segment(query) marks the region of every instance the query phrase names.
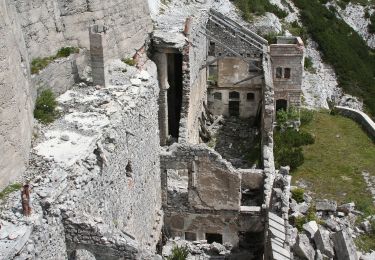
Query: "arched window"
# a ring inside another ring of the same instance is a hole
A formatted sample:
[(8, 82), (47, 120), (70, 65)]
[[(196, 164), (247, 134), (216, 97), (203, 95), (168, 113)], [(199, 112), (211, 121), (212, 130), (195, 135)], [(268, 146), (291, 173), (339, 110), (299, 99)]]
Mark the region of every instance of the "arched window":
[(233, 91), (229, 93), (229, 99), (239, 99), (240, 97), (240, 96), (239, 92)]
[(284, 78), (289, 79), (290, 79), (291, 75), (291, 69), (289, 68), (285, 68), (284, 71)]

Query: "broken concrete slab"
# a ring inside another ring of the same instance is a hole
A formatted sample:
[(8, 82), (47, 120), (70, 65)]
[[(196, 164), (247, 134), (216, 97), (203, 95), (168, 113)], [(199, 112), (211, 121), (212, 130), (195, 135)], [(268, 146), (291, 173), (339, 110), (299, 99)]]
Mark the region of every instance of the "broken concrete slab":
[(333, 241), (337, 259), (344, 260), (357, 260), (358, 258), (355, 245), (351, 235), (348, 229), (344, 229), (342, 230), (337, 232), (332, 235), (332, 239)]

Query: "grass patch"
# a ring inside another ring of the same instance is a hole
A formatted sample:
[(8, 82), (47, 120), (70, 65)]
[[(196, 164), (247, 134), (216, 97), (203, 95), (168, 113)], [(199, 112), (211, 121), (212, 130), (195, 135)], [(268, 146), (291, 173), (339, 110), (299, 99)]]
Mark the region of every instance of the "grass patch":
[(304, 189), (298, 188), (291, 190), (292, 198), (298, 203), (302, 203), (304, 200)]
[(34, 111), (34, 117), (41, 122), (45, 124), (51, 123), (52, 122), (56, 119), (57, 115), (56, 109), (57, 105), (57, 101), (56, 101), (54, 93), (50, 90), (49, 89), (42, 91), (40, 95), (37, 98)]
[(13, 183), (15, 184), (12, 184), (8, 186), (3, 190), (0, 193), (0, 200), (3, 200), (5, 198), (11, 193), (21, 189), (22, 187), (22, 185), (18, 183)]
[(57, 59), (67, 57), (74, 53), (79, 53), (79, 48), (73, 47), (64, 47), (60, 49), (59, 49), (56, 55), (42, 58), (39, 57), (32, 60), (31, 65), (31, 74), (37, 74), (42, 70), (47, 67), (50, 63)]
[(301, 127), (302, 130), (311, 133), (315, 138), (315, 143), (311, 145), (302, 147), (305, 161), (297, 170), (293, 172), (293, 183), (300, 181), (305, 181), (308, 185), (308, 189), (313, 193), (315, 198), (323, 198), (335, 200), (340, 204), (346, 203), (354, 201), (358, 209), (362, 211), (367, 215), (374, 214), (375, 209), (372, 203), (371, 195), (366, 189), (366, 185), (361, 174), (364, 169), (374, 175), (375, 173), (375, 145), (358, 124), (350, 119), (337, 115), (331, 115), (327, 112), (314, 112), (314, 117), (310, 124), (305, 125)]
[(175, 246), (172, 250), (172, 255), (167, 258), (169, 260), (186, 260), (189, 253), (187, 247), (181, 246)]
[(135, 66), (137, 64), (136, 61), (132, 58), (126, 58), (122, 59), (122, 62), (130, 66)]
[(344, 90), (350, 94), (363, 98), (365, 104), (367, 108), (374, 117), (375, 113), (375, 55), (374, 50), (370, 49), (360, 35), (341, 19), (336, 16), (334, 11), (328, 9), (323, 5), (321, 0), (292, 0), (301, 11), (301, 15), (302, 21), (308, 32), (318, 44), (323, 56), (324, 61), (332, 65), (337, 75), (339, 84)]

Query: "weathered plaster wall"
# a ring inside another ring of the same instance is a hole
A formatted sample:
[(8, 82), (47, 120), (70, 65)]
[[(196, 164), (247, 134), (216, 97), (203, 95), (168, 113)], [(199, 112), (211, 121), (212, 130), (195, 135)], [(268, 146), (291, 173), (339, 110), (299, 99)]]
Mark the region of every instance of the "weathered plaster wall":
[(29, 72), (29, 62), (26, 47), (24, 43), (21, 27), (17, 18), (15, 10), (8, 0), (1, 0), (0, 3), (0, 100), (0, 152), (1, 156), (0, 163), (0, 190), (6, 186), (9, 182), (14, 180), (25, 170), (28, 161), (31, 137), (31, 131), (33, 123), (32, 111), (33, 103), (31, 97), (29, 81), (30, 77)]

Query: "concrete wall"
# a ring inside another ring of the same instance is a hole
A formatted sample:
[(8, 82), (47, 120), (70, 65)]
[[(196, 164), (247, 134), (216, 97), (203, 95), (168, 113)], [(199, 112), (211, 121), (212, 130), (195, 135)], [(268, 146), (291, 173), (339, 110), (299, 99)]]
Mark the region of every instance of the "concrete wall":
[[(260, 76), (236, 85), (235, 84), (242, 80), (259, 74), (259, 72), (249, 72), (250, 64), (237, 57), (226, 57), (217, 61), (217, 86), (210, 86), (208, 98), (210, 111), (216, 115), (220, 115), (229, 116), (229, 92), (235, 91), (240, 93), (239, 106), (239, 116), (243, 118), (255, 117), (262, 99), (261, 92), (261, 87), (263, 83), (262, 77)], [(213, 98), (215, 93), (222, 93), (222, 98), (221, 100)], [(247, 93), (254, 93), (254, 100), (247, 100)]]
[(346, 107), (339, 106), (335, 106), (335, 111), (344, 116), (351, 118), (361, 125), (371, 138), (375, 141), (375, 124), (369, 116), (362, 112), (358, 110), (353, 109)]
[(0, 98), (0, 152), (1, 156), (0, 163), (0, 190), (5, 187), (8, 183), (16, 179), (25, 169), (28, 163), (31, 135), (31, 131), (33, 124), (33, 105), (30, 88), (29, 60), (20, 25), (14, 7), (6, 0), (1, 0), (0, 3)]
[[(220, 115), (229, 116), (229, 92), (235, 91), (240, 93), (240, 100), (239, 98), (240, 105), (239, 110), (241, 118), (247, 118), (251, 117), (256, 116), (257, 111), (260, 104), (262, 100), (262, 93), (260, 88), (243, 88), (237, 87), (239, 88), (209, 88), (208, 100), (209, 110), (215, 115)], [(254, 100), (247, 100), (247, 93), (254, 93)], [(220, 100), (214, 98), (215, 93), (222, 93), (222, 99)]]

